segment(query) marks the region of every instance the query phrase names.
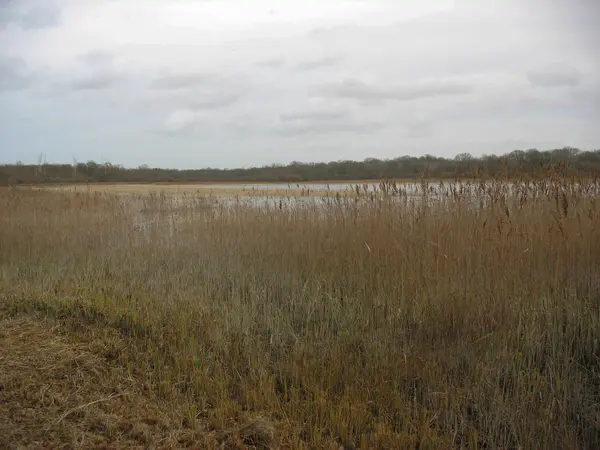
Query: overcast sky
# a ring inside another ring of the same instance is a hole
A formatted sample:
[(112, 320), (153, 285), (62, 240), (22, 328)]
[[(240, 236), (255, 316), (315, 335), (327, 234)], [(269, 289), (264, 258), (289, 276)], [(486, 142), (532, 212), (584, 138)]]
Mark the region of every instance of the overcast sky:
[(43, 153), (48, 162), (106, 161), (127, 166), (200, 167), (237, 167), (278, 163), (431, 154), (448, 157), (464, 151), (477, 155), (537, 147), (541, 149), (569, 146), (591, 149), (600, 148), (600, 7), (595, 0), (186, 0), (0, 0), (0, 163), (33, 162)]

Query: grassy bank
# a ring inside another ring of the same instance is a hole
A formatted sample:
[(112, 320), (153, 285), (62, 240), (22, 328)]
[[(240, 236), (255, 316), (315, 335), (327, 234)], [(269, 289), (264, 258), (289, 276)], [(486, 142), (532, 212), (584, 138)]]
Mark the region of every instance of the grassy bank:
[[(384, 192), (326, 199), (289, 207), (206, 202), (202, 196), (186, 195), (185, 201), (159, 195), (116, 195), (20, 189), (4, 189), (0, 196), (0, 299), (8, 317), (46, 317), (89, 339), (105, 339), (105, 329), (117, 332), (123, 345), (102, 354), (111, 367), (120, 367), (172, 421), (173, 399), (177, 399), (179, 417), (193, 430), (199, 442), (209, 435), (217, 444), (283, 448), (594, 448), (600, 445), (600, 206), (598, 182), (557, 179), (526, 184), (510, 193), (501, 182), (469, 188), (463, 184), (422, 186), (422, 197), (404, 196), (401, 187), (387, 186)], [(171, 443), (149, 435), (148, 441), (159, 446)]]

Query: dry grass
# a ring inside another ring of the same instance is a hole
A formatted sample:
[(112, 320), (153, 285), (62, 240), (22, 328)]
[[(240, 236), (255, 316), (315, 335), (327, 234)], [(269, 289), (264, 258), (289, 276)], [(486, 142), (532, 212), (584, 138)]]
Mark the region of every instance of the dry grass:
[[(354, 196), (254, 205), (241, 202), (209, 202), (199, 196), (125, 195), (5, 189), (0, 197), (0, 302), (5, 305), (10, 330), (32, 327), (41, 334), (32, 341), (56, 342), (43, 323), (58, 323), (72, 353), (80, 345), (102, 347), (115, 340), (117, 350), (108, 354), (86, 349), (98, 370), (79, 373), (65, 355), (63, 372), (77, 379), (70, 384), (56, 386), (51, 372), (38, 374), (33, 386), (49, 384), (68, 398), (81, 387), (80, 397), (49, 407), (34, 394), (30, 404), (44, 407), (44, 424), (91, 434), (86, 415), (104, 408), (123, 418), (133, 413), (124, 406), (116, 413), (117, 404), (127, 401), (138, 411), (148, 409), (174, 434), (166, 439), (159, 429), (145, 430), (148, 442), (168, 448), (178, 447), (177, 434), (185, 432), (199, 448), (221, 445), (227, 448), (417, 448), (421, 449), (596, 448), (600, 445), (600, 227), (599, 182), (556, 178), (549, 181), (526, 182), (510, 189), (505, 183), (422, 186), (421, 196), (410, 195), (401, 187), (385, 183), (378, 194), (359, 192)], [(3, 357), (24, 367), (58, 352), (48, 349), (34, 353), (35, 344), (18, 353), (27, 340), (9, 337)], [(7, 437), (10, 446), (33, 442), (39, 435), (24, 427)], [(21, 397), (36, 390), (4, 383), (4, 395)], [(74, 431), (51, 438), (75, 446)], [(97, 433), (98, 442), (116, 443), (114, 435)], [(138, 415), (127, 423), (144, 423)]]
[[(196, 411), (196, 405), (185, 395), (175, 393), (167, 398), (157, 398), (146, 383), (117, 361), (132, 351), (117, 329), (72, 322), (67, 327), (59, 321), (35, 314), (33, 317), (5, 317), (0, 323), (0, 448), (78, 448), (82, 449), (145, 448), (217, 448), (221, 442), (235, 448), (235, 443), (243, 443), (248, 431), (260, 424), (261, 417), (246, 417), (240, 432), (231, 433), (227, 440), (220, 437), (220, 431), (210, 427), (210, 422), (196, 419), (206, 411)], [(266, 443), (272, 441), (272, 435), (262, 436)], [(128, 355), (129, 360), (135, 360), (136, 355)]]

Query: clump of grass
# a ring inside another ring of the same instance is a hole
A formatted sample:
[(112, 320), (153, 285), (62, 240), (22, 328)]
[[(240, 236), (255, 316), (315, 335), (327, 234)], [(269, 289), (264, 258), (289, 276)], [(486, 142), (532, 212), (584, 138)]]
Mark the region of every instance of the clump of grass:
[(12, 189), (0, 195), (0, 287), (4, 301), (19, 312), (43, 311), (70, 324), (99, 324), (120, 330), (132, 349), (117, 360), (133, 374), (145, 378), (149, 390), (160, 399), (183, 394), (196, 408), (189, 420), (202, 420), (229, 445), (346, 448), (591, 448), (600, 445), (600, 182), (596, 180), (575, 180), (557, 175), (508, 183), (499, 180), (408, 185), (385, 182), (375, 189), (357, 186), (353, 195), (326, 194), (317, 197), (211, 198), (193, 195), (119, 195)]

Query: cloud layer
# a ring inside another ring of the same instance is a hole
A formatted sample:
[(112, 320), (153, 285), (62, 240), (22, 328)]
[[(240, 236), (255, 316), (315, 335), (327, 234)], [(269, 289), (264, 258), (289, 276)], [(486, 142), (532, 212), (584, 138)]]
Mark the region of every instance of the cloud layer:
[(590, 17), (600, 17), (600, 8), (592, 0), (536, 2), (509, 0), (352, 1), (340, 0), (293, 2), (225, 0), (134, 1), (21, 0), (7, 3), (0, 11), (0, 40), (9, 44), (0, 47), (0, 149), (0, 162), (33, 161), (43, 152), (49, 161), (106, 160), (131, 166), (143, 164), (177, 167), (234, 167), (278, 162), (385, 157), (427, 153), (449, 157), (464, 151), (476, 154), (510, 151), (517, 147), (549, 147), (569, 145), (585, 148), (600, 148), (599, 112), (600, 80), (599, 32)]
[(0, 10), (0, 27), (16, 26), (26, 30), (42, 29), (52, 27), (59, 25), (61, 17), (61, 6), (57, 1), (49, 0), (42, 1), (38, 0), (24, 0), (20, 1), (6, 0), (3, 4)]

